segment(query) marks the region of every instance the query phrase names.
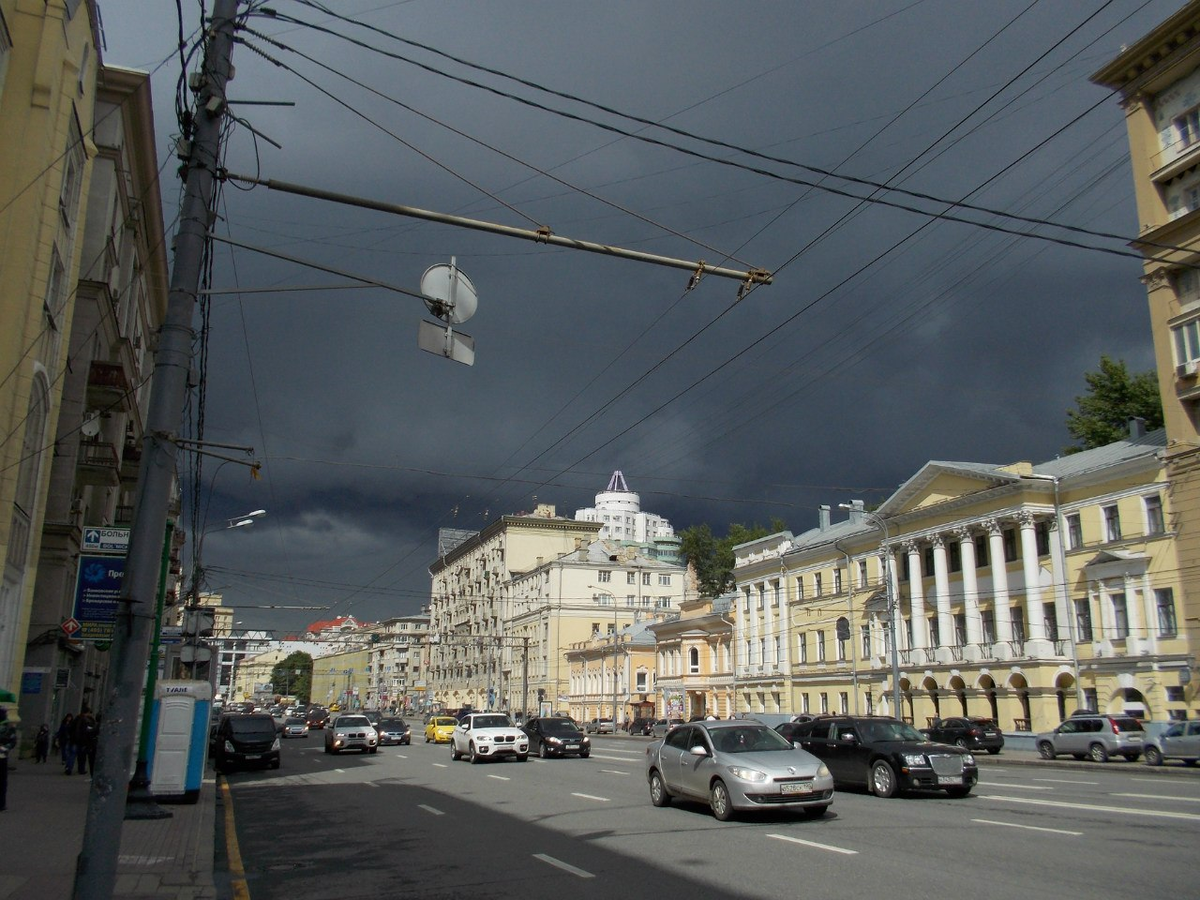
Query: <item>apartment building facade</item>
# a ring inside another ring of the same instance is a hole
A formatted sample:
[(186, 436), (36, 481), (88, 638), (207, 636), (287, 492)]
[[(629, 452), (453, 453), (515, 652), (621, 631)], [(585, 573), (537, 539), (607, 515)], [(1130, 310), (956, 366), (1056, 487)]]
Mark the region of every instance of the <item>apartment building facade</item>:
[(736, 712), (736, 687), (734, 678), (733, 645), (736, 594), (717, 597), (690, 597), (681, 604), (679, 615), (648, 626), (655, 638), (654, 672), (657, 673), (654, 714), (655, 718), (681, 718), (685, 720), (698, 716), (728, 718)]
[(1162, 452), (1167, 442), (1163, 430), (1144, 435), (1135, 427), (1128, 440), (1040, 464), (995, 465), (931, 461), (873, 512), (852, 504), (846, 519), (835, 523), (824, 507), (817, 528), (797, 536), (785, 532), (735, 548), (738, 593), (734, 642), (738, 711), (772, 713), (894, 713), (898, 686), (899, 715), (921, 727), (938, 715), (988, 715), (1008, 730), (1035, 731), (1052, 727), (1080, 706), (1162, 720), (1200, 715), (1190, 676), (1193, 649), (1180, 615), (1183, 571)]

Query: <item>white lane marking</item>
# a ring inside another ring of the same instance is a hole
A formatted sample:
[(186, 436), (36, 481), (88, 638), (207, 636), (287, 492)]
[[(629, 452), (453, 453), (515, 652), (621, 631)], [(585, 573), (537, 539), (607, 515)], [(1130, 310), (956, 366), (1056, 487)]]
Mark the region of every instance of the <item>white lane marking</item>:
[(601, 772), (611, 774), (623, 776), (627, 776), (632, 773), (626, 771), (614, 770), (606, 769), (602, 769)]
[(766, 836), (775, 839), (847, 855), (857, 855), (858, 851), (801, 839), (785, 835), (770, 833)]
[(1066, 779), (1037, 778), (1033, 781), (1052, 783), (1081, 785), (1094, 786), (1099, 784), (1099, 782), (1089, 781), (1085, 781)]
[(1075, 836), (1082, 836), (1084, 832), (1057, 829), (1018, 824), (993, 820), (979, 819), (972, 819), (971, 821), (982, 824), (1001, 826), (1043, 832)]
[(601, 802), (610, 802), (610, 798), (602, 797), (580, 793), (572, 792), (572, 796), (580, 797), (580, 798), (593, 800)]
[(344, 774), (346, 770), (345, 770), (341, 768), (335, 768), (334, 771), (338, 773)]
[(578, 868), (548, 855), (544, 854), (533, 854), (534, 858), (538, 859), (564, 871), (568, 872), (582, 878), (595, 878), (594, 874)]
[(433, 763), (433, 766), (438, 767), (445, 768), (450, 767), (446, 764), (440, 763)]
[(987, 781), (988, 788), (1005, 789), (1012, 789), (1038, 791), (1051, 791), (1055, 789), (1047, 786), (1032, 785), (1028, 785), (1016, 783), (1008, 783)]
[(1112, 796), (1151, 800), (1158, 800), (1184, 802), (1200, 803), (1200, 798), (1163, 795), (1154, 795), (1131, 793), (1113, 793)]
[(498, 780), (507, 781), (511, 780), (510, 777), (491, 774), (490, 773), (487, 777)]
[(423, 804), (419, 804), (418, 807), (434, 815), (440, 816), (445, 814), (440, 810), (430, 806)]
[(407, 759), (408, 757), (407, 755), (401, 754), (396, 754), (396, 757), (402, 759)]
[(1169, 811), (1145, 810), (1122, 807), (1115, 807), (1085, 804), (1067, 803), (1059, 801), (1042, 800), (1020, 797), (984, 796), (980, 795), (983, 799), (1056, 807), (1064, 809), (1074, 809), (1098, 812), (1107, 812), (1138, 816), (1180, 819), (1200, 821), (1200, 815)]
[(623, 757), (609, 756), (597, 753), (593, 751), (590, 755), (592, 758), (625, 763), (634, 763), (638, 760), (631, 760)]
[(380, 786), (378, 783), (370, 781), (364, 783), (368, 784), (367, 785), (375, 788), (379, 788)]

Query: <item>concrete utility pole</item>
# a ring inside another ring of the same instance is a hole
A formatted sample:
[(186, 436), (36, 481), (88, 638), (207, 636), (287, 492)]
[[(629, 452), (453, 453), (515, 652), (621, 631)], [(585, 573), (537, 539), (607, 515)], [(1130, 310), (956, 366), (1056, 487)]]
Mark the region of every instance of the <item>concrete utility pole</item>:
[(93, 773), (81, 852), (78, 858), (73, 889), (74, 900), (104, 900), (113, 894), (141, 698), (153, 628), (160, 553), (176, 469), (176, 438), (181, 425), (192, 360), (193, 318), (205, 246), (208, 238), (222, 123), (226, 111), (225, 86), (232, 73), (230, 63), (238, 0), (216, 0), (209, 28), (191, 146), (185, 169), (186, 191), (181, 211), (167, 308), (156, 355), (135, 509), (113, 643), (113, 678), (103, 707), (97, 764)]

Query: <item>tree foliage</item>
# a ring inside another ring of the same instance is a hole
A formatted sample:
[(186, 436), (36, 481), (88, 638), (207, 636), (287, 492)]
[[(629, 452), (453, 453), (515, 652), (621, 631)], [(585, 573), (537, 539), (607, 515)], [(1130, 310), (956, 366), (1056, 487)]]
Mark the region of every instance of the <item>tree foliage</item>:
[(1156, 374), (1153, 370), (1130, 375), (1123, 360), (1114, 360), (1102, 354), (1099, 371), (1084, 373), (1089, 393), (1075, 397), (1077, 409), (1067, 410), (1067, 430), (1080, 443), (1064, 448), (1064, 452), (1069, 454), (1106, 445), (1128, 437), (1129, 419), (1139, 417), (1145, 420), (1147, 429), (1152, 430), (1163, 426), (1163, 414)]
[(275, 665), (272, 670), (271, 680), (274, 693), (278, 695), (294, 696), (299, 703), (310, 703), (313, 666), (313, 660), (310, 654), (299, 651), (295, 651)]
[(708, 524), (693, 526), (680, 532), (682, 554), (686, 562), (691, 563), (695, 570), (701, 593), (706, 596), (716, 597), (734, 588), (734, 557), (733, 548), (738, 545), (786, 530), (783, 520), (773, 519), (769, 528), (756, 524), (749, 526), (731, 522), (725, 537), (717, 539)]

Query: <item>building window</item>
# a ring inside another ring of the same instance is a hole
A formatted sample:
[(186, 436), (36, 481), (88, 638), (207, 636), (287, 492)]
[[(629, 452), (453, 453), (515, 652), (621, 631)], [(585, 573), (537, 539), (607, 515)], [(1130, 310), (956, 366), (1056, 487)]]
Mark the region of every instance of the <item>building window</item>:
[(1177, 366), (1183, 366), (1188, 363), (1200, 360), (1200, 319), (1194, 318), (1172, 328)]
[(806, 636), (803, 632), (797, 633), (797, 654), (800, 664), (807, 664), (808, 660)]
[(782, 660), (781, 645), (781, 638), (777, 636), (774, 640), (774, 656), (772, 661), (777, 667)]
[(922, 553), (923, 559), (922, 563), (923, 571), (926, 575), (935, 571), (933, 560), (933, 549), (932, 544), (924, 548)]
[(689, 649), (688, 653), (689, 665), (689, 674), (699, 674), (700, 670), (699, 657), (699, 649), (694, 647)]
[(1035, 523), (1035, 533), (1036, 551), (1039, 557), (1050, 555), (1050, 535), (1049, 521), (1043, 520)]
[(867, 560), (863, 559), (858, 561), (858, 577), (859, 587), (863, 588), (867, 587), (869, 583), (868, 576), (868, 567)]
[(820, 710), (822, 714), (828, 714), (829, 710), (828, 699), (827, 693), (821, 691), (820, 696)]
[(798, 576), (796, 579), (797, 599), (803, 600), (805, 596), (804, 587), (804, 581), (803, 576)]
[(1173, 124), (1176, 139), (1177, 149), (1181, 151), (1190, 146), (1200, 139), (1200, 106), (1189, 110), (1174, 119)]
[(988, 567), (989, 563), (989, 543), (987, 534), (981, 534), (974, 537), (975, 548), (976, 566), (978, 568)]
[(801, 711), (805, 713), (810, 713), (810, 699), (808, 693), (803, 693), (802, 698)]
[(1114, 628), (1114, 637), (1119, 640), (1128, 637), (1129, 631), (1127, 601), (1126, 594), (1122, 592), (1111, 594), (1110, 601), (1112, 605)]
[(64, 225), (69, 229), (73, 226), (79, 204), (83, 171), (86, 160), (81, 132), (77, 123), (72, 116), (69, 133), (70, 143), (64, 154), (64, 171), (60, 197), (60, 212)]
[(814, 573), (814, 593), (816, 597), (822, 596), (823, 589), (822, 582), (822, 573)]
[(863, 623), (860, 627), (861, 656), (865, 659), (871, 656), (871, 642), (869, 625)]
[(630, 594), (626, 596), (626, 606), (631, 608), (637, 606), (637, 599), (636, 595)]
[(1144, 501), (1146, 516), (1146, 524), (1147, 534), (1153, 535), (1165, 533), (1165, 526), (1161, 496), (1155, 494), (1144, 497)]
[(839, 692), (839, 712), (843, 715), (848, 714), (849, 706), (848, 693), (844, 692)]
[(1122, 538), (1119, 511), (1118, 505), (1113, 504), (1103, 508), (1103, 512), (1105, 529), (1105, 539), (1109, 542), (1118, 541)]
[(636, 584), (636, 572), (627, 572), (627, 584)]
[(760, 584), (757, 588), (757, 609), (761, 610), (764, 608), (765, 596), (765, 588)]
[(835, 594), (840, 594), (842, 591), (842, 570), (839, 568), (835, 568), (833, 572), (833, 589)]
[(909, 557), (910, 556), (906, 553), (900, 555), (901, 568), (900, 575), (901, 580), (910, 581), (912, 576), (911, 575)]
[(818, 630), (816, 633), (817, 659), (818, 662), (822, 663), (826, 661), (826, 655), (825, 636), (824, 631)]
[(1066, 516), (1066, 521), (1068, 536), (1068, 547), (1073, 550), (1080, 548), (1083, 544), (1081, 517), (1077, 512)]
[(962, 568), (961, 545), (956, 541), (952, 541), (947, 545), (948, 555), (948, 567), (950, 572), (960, 572)]
[(651, 572), (642, 572), (642, 584), (646, 586), (651, 586)]
[(939, 622), (936, 616), (929, 619), (927, 625), (931, 646), (936, 647), (942, 646), (941, 637), (939, 631)]
[(1165, 686), (1166, 698), (1168, 702), (1184, 702), (1185, 700), (1184, 688), (1181, 686)]
[(1024, 615), (1024, 608), (1019, 606), (1011, 608), (1012, 628), (1013, 640), (1023, 643), (1026, 639), (1026, 635)]
[(600, 570), (597, 575), (599, 583), (609, 583), (611, 580), (611, 572), (607, 570)]
[(1083, 641), (1089, 641), (1093, 640), (1093, 636), (1090, 603), (1087, 599), (1074, 601), (1078, 640)]
[(1055, 604), (1052, 602), (1047, 602), (1043, 604), (1043, 618), (1047, 639), (1051, 641), (1056, 641), (1059, 639), (1057, 618)]
[(1154, 590), (1155, 602), (1157, 611), (1158, 627), (1158, 636), (1163, 637), (1173, 637), (1178, 633), (1175, 607), (1172, 588), (1168, 588)]
[(1010, 562), (1016, 561), (1018, 557), (1017, 552), (1017, 539), (1016, 530), (1012, 528), (1005, 528), (1002, 532), (1002, 536), (1005, 561)]
[(635, 690), (638, 692), (643, 693), (648, 690), (648, 673), (643, 670), (636, 673)]
[(659, 586), (663, 586), (668, 587), (671, 585), (671, 575), (666, 573), (660, 573), (658, 577), (658, 582)]
[(993, 610), (985, 610), (981, 612), (981, 639), (984, 644), (991, 644), (995, 642), (995, 616)]
[(966, 618), (965, 614), (956, 614), (953, 616), (954, 628), (954, 645), (960, 647), (966, 644)]

